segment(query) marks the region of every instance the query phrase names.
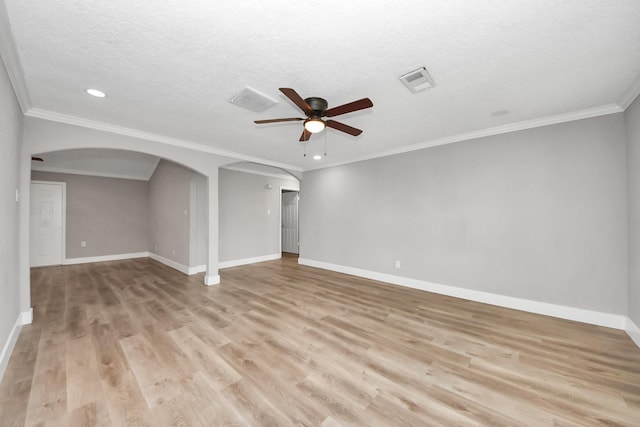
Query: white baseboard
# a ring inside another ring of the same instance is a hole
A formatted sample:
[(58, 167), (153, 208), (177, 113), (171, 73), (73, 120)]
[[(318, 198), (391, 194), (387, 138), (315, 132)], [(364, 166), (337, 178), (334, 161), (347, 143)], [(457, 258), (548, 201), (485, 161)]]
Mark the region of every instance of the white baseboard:
[(206, 271), (206, 265), (195, 266), (193, 267), (188, 267), (176, 262), (163, 257), (154, 253), (148, 252), (139, 252), (135, 253), (119, 254), (93, 257), (69, 258), (64, 260), (63, 265), (67, 265), (89, 263), (120, 260), (140, 258), (149, 257), (181, 272), (188, 275), (191, 275)]
[(100, 256), (90, 257), (72, 258), (68, 258), (63, 261), (63, 265), (79, 264), (100, 262), (139, 258), (148, 257), (150, 256), (149, 252), (139, 252), (137, 253), (133, 253), (119, 254)]
[(148, 252), (147, 256), (159, 262), (177, 270), (187, 275), (193, 275), (202, 272), (206, 272), (206, 265), (195, 266), (193, 267), (189, 267), (151, 252)]
[(33, 308), (29, 308), (29, 310), (20, 313), (19, 322), (20, 320), (21, 325), (27, 325), (32, 323), (33, 321)]
[(229, 261), (219, 262), (218, 267), (220, 269), (226, 268), (255, 263), (274, 260), (281, 258), (281, 253), (276, 253), (278, 254), (274, 254), (262, 256), (233, 260)]
[(159, 262), (177, 270), (189, 276), (189, 267), (188, 267), (177, 262), (163, 257), (157, 254), (150, 252), (148, 256), (153, 259)]
[(0, 382), (1, 382), (9, 362), (11, 356), (14, 349), (23, 325), (30, 324), (33, 316), (32, 307), (27, 311), (19, 313), (18, 317), (0, 353)]
[(204, 284), (208, 286), (212, 286), (215, 285), (220, 284), (220, 276), (218, 275), (214, 275), (216, 276), (205, 276), (204, 280)]
[(640, 329), (631, 319), (627, 317), (626, 320), (626, 324), (625, 331), (638, 347), (640, 347)]
[(628, 320), (625, 316), (541, 302), (468, 289), (434, 283), (345, 266), (307, 259), (299, 258), (298, 263), (304, 265), (343, 273), (402, 286), (488, 304), (544, 315), (591, 324), (624, 330)]

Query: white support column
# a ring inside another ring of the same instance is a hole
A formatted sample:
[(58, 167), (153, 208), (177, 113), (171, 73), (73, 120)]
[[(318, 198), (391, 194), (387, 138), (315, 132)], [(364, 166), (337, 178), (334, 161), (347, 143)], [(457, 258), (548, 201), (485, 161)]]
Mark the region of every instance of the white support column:
[(204, 280), (205, 284), (209, 286), (220, 284), (220, 277), (218, 273), (218, 218), (219, 214), (218, 209), (218, 174), (216, 169), (215, 173), (210, 173), (208, 177), (208, 242), (207, 269)]

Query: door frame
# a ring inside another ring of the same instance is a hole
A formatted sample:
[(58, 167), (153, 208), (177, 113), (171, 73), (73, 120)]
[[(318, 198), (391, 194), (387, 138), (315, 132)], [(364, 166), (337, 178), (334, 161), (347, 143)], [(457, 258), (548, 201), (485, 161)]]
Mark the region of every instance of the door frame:
[[(31, 184), (59, 185), (62, 189), (61, 223), (61, 265), (66, 264), (66, 209), (67, 205), (66, 190), (66, 183), (67, 182), (34, 180), (30, 180), (30, 196), (29, 205), (31, 210), (31, 198), (33, 193), (31, 190)], [(31, 238), (29, 234), (29, 253), (31, 253)], [(32, 232), (31, 222), (29, 220), (29, 233)], [(31, 269), (31, 256), (29, 255), (29, 266)], [(29, 217), (31, 221), (31, 214), (29, 211)]]
[(299, 256), (300, 244), (300, 223), (299, 225), (300, 220), (299, 211), (299, 200), (300, 190), (299, 188), (295, 188), (288, 186), (280, 186), (279, 197), (279, 220), (278, 224), (279, 228), (278, 232), (279, 238), (278, 237), (279, 243), (279, 250), (280, 256), (282, 253), (282, 197), (283, 191), (295, 191), (298, 195), (298, 218), (297, 222), (298, 234), (298, 254)]

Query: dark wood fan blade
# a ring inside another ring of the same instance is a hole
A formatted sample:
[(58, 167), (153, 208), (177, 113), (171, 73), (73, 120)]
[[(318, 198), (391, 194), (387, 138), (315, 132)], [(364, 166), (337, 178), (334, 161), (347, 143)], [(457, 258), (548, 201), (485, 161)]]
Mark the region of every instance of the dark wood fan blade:
[(44, 160), (40, 157), (33, 157), (32, 155), (31, 160), (34, 161), (43, 162)]
[(326, 116), (332, 117), (344, 114), (351, 112), (373, 107), (372, 101), (368, 98), (364, 98), (362, 99), (326, 110)]
[(294, 89), (288, 88), (279, 88), (280, 91), (292, 101), (296, 105), (307, 115), (311, 114), (312, 109), (309, 105)]
[(340, 122), (338, 122), (334, 120), (326, 120), (326, 126), (330, 127), (343, 132), (356, 136), (360, 135), (363, 131)]
[(301, 142), (305, 142), (309, 140), (312, 134), (312, 133), (306, 130), (306, 127), (303, 131), (299, 140)]
[(306, 120), (302, 118), (282, 118), (280, 119), (274, 119), (260, 120), (254, 121), (254, 123), (259, 124), (276, 123), (280, 122), (299, 121)]

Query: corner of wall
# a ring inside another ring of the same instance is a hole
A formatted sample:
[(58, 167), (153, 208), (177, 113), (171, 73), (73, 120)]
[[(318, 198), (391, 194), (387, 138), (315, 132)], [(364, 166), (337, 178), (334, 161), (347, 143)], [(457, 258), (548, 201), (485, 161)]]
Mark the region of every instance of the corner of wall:
[(8, 365), (12, 354), (20, 334), (23, 325), (32, 324), (33, 314), (32, 307), (28, 310), (20, 313), (0, 353), (0, 380), (1, 382)]
[(627, 318), (626, 321), (625, 330), (626, 332), (635, 344), (640, 348), (640, 328), (629, 318)]

